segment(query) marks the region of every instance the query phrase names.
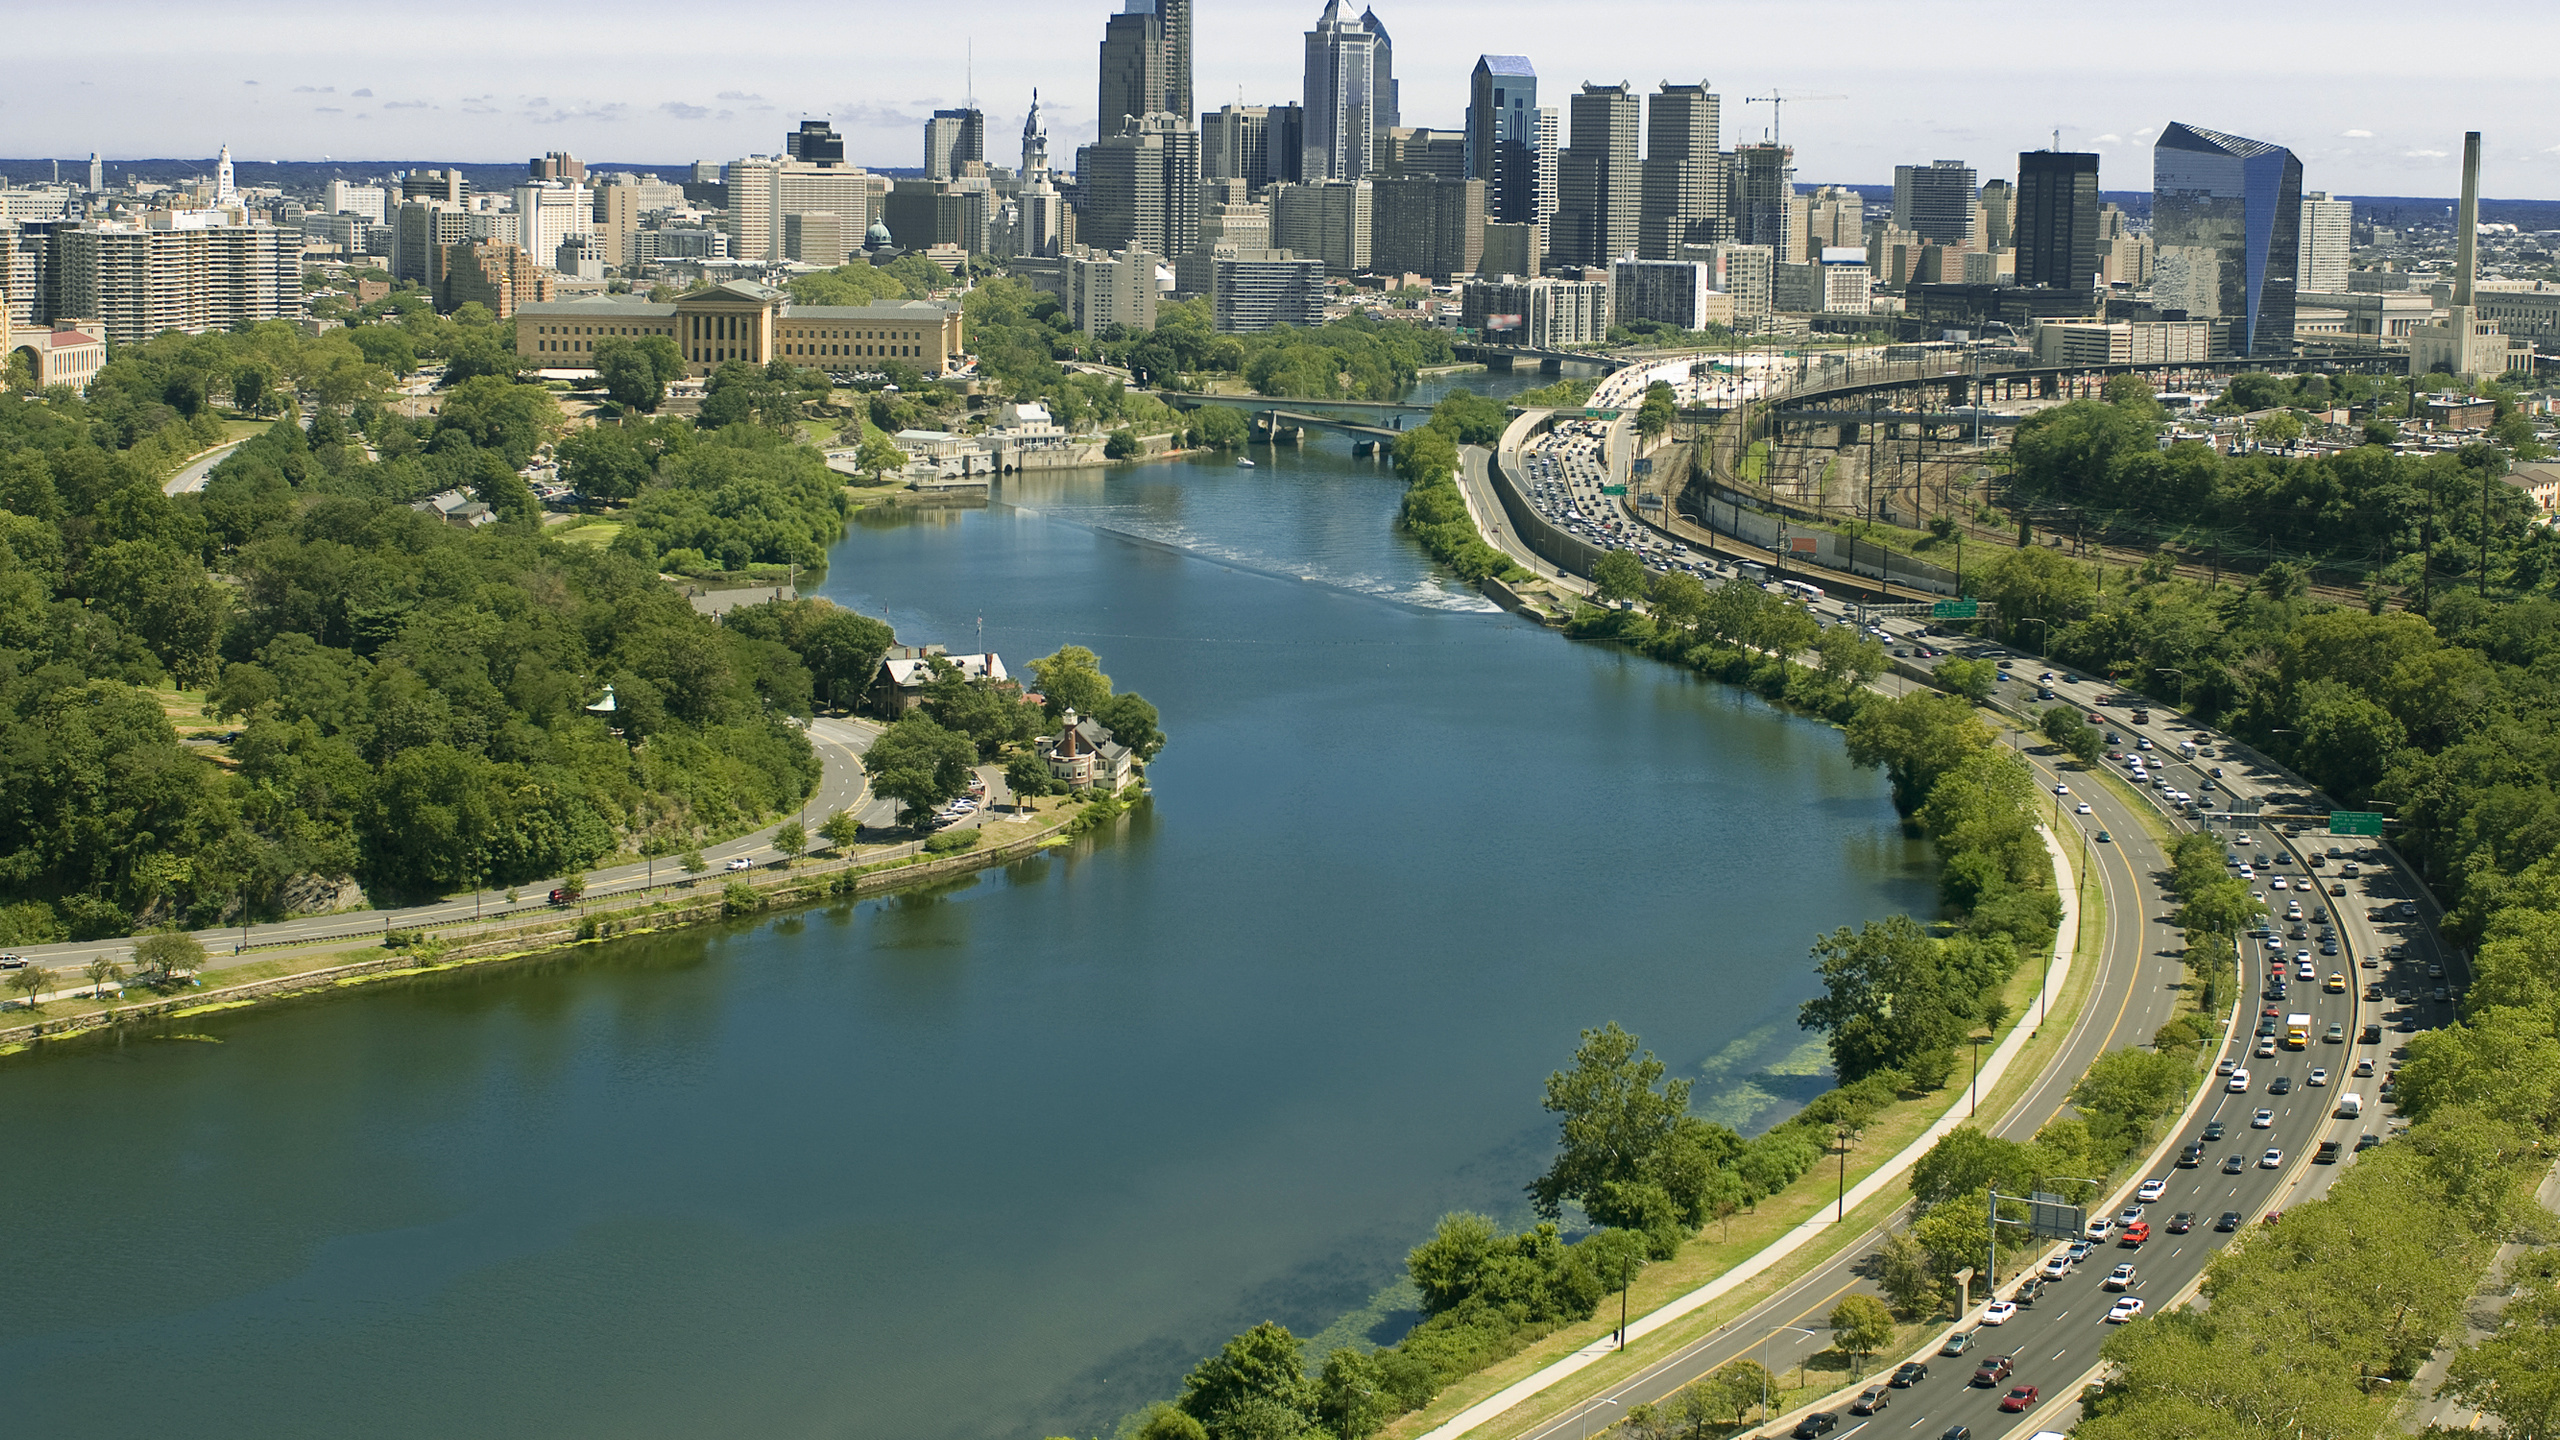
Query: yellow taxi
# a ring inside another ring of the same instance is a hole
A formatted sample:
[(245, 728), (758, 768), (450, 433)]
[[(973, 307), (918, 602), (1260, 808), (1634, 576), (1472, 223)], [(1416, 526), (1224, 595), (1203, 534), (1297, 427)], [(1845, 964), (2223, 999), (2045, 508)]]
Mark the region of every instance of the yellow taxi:
[(2342, 972), (2332, 972), (2327, 977), (2324, 988), (2327, 993), (2343, 993), (2346, 989), (2346, 979)]

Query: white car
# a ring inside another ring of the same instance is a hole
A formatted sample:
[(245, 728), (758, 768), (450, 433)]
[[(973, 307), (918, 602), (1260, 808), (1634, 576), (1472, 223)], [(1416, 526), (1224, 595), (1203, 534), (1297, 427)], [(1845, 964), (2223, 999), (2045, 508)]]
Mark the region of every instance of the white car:
[(752, 869), (752, 861), (742, 856), (734, 858), (727, 862), (725, 869), (730, 872), (742, 872)]
[(2105, 1317), (2107, 1323), (2125, 1323), (2141, 1315), (2146, 1303), (2139, 1297), (2127, 1295), (2116, 1301)]
[(2152, 1178), (2146, 1180), (2137, 1191), (2137, 1199), (2145, 1204), (2159, 1200), (2165, 1192), (2168, 1181), (2162, 1178)]
[(2040, 1272), (2047, 1281), (2065, 1279), (2070, 1272), (2070, 1262), (2065, 1255), (2057, 1255), (2048, 1259), (2042, 1267)]
[(2258, 1058), (2274, 1058), (2276, 1054), (2276, 1040), (2272, 1037), (2265, 1037), (2260, 1039), (2253, 1053)]
[(2052, 788), (2052, 793), (2058, 796), (2068, 795), (2070, 792), (2067, 784), (2057, 783)]
[(2244, 862), (2239, 865), (2238, 872), (2238, 878), (2244, 881), (2255, 880), (2254, 867)]
[(2076, 813), (2081, 814), (2088, 814), (2092, 813), (2091, 807), (2088, 803), (2082, 802), (2076, 806)]
[(2317, 1087), (2326, 1087), (2329, 1079), (2329, 1073), (2325, 1067), (2315, 1067), (2309, 1073), (2305, 1081), (2306, 1086)]
[(2116, 1265), (2104, 1280), (2103, 1288), (2109, 1291), (2125, 1291), (2134, 1283), (2136, 1273), (2135, 1268), (2131, 1263)]
[(2282, 1153), (2280, 1149), (2270, 1148), (2263, 1153), (2259, 1163), (2259, 1168), (2272, 1170), (2281, 1168), (2282, 1162)]
[(2272, 1110), (2267, 1108), (2259, 1108), (2253, 1113), (2250, 1128), (2265, 1129), (2272, 1128), (2274, 1118)]
[(2287, 879), (2282, 876), (2276, 876), (2270, 882), (2270, 889), (2277, 891), (2283, 891), (2289, 888)]
[(2017, 1312), (2018, 1308), (2013, 1301), (1997, 1300), (1987, 1306), (1981, 1318), (1980, 1324), (1987, 1326), (1996, 1326), (2005, 1325)]
[(2102, 1241), (2107, 1237), (2113, 1222), (2108, 1217), (2100, 1216), (2086, 1221), (2085, 1236), (2094, 1241)]
[(2226, 1091), (2230, 1093), (2243, 1093), (2249, 1090), (2251, 1085), (2251, 1072), (2245, 1067), (2237, 1067), (2231, 1071), (2226, 1083)]

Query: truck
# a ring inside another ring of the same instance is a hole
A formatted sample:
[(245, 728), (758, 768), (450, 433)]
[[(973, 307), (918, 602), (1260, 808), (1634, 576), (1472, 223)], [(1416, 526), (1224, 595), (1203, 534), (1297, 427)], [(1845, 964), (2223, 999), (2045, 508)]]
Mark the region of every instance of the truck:
[(2306, 1047), (2308, 1043), (2312, 1018), (2308, 1013), (2289, 1013), (2286, 1022), (2285, 1047), (2289, 1049), (2300, 1050)]
[(2340, 1094), (2338, 1103), (2334, 1112), (2336, 1118), (2347, 1119), (2358, 1119), (2361, 1114), (2361, 1095), (2354, 1092)]

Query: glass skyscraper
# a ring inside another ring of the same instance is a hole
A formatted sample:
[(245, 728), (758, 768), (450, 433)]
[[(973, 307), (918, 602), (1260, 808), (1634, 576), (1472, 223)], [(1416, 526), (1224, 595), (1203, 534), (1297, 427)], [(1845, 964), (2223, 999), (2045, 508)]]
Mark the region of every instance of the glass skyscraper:
[(1537, 81), (1528, 58), (1514, 55), (1481, 55), (1472, 74), (1467, 122), (1467, 174), (1486, 183), (1487, 219), (1507, 223), (1533, 223), (1542, 218), (1537, 212)]
[(2154, 144), (2155, 186), (2152, 221), (2156, 255), (2153, 295), (2162, 305), (2184, 307), (2190, 318), (2217, 320), (2217, 351), (2235, 356), (2282, 355), (2294, 347), (2302, 172), (2300, 160), (2284, 147), (2172, 122)]

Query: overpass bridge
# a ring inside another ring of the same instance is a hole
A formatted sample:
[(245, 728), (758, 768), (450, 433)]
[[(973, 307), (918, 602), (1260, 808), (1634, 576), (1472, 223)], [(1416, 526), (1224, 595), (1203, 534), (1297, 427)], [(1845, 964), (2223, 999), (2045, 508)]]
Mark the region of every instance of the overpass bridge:
[(1504, 371), (1514, 370), (1522, 360), (1535, 360), (1541, 373), (1556, 374), (1567, 364), (1589, 365), (1606, 370), (1614, 370), (1624, 363), (1614, 356), (1584, 352), (1495, 345), (1461, 340), (1453, 346), (1453, 351), (1459, 358), (1487, 365), (1491, 370)]

